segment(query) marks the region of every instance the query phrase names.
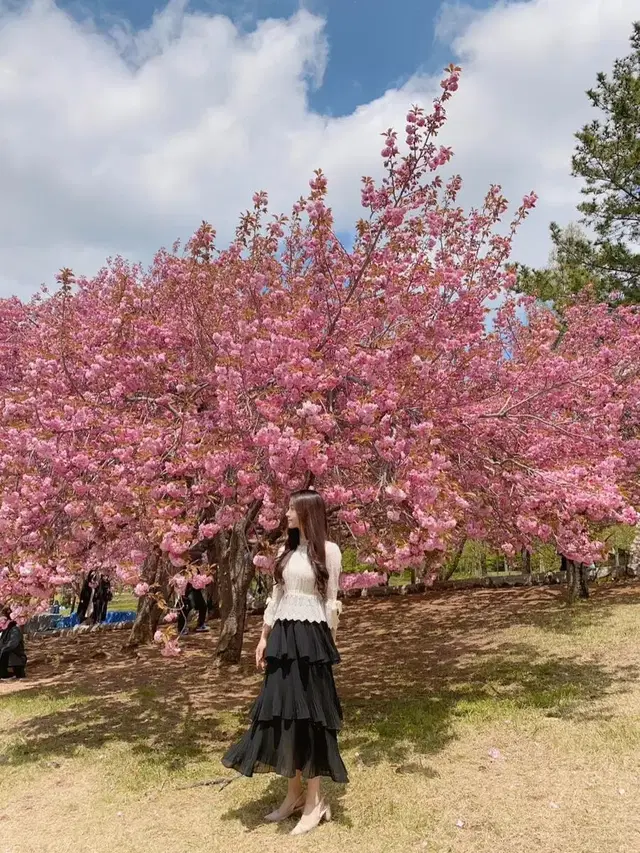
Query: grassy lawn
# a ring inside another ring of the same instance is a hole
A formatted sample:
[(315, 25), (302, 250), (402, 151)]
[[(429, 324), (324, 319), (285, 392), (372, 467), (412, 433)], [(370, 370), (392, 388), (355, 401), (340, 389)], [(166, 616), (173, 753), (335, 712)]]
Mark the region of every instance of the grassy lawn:
[(640, 834), (640, 656), (637, 638), (640, 610), (640, 586), (601, 588), (590, 603), (568, 612), (557, 589), (485, 590), (346, 602), (338, 641), (344, 662), (335, 670), (346, 714), (341, 746), (351, 779), (349, 786), (326, 785), (335, 820), (305, 838), (287, 838), (292, 821), (278, 828), (260, 821), (283, 794), (284, 782), (273, 775), (235, 780), (223, 789), (196, 784), (233, 775), (219, 765), (220, 754), (245, 725), (246, 712), (261, 680), (250, 667), (250, 652), (259, 630), (259, 619), (251, 619), (244, 664), (222, 674), (214, 666), (212, 635), (190, 635), (182, 658), (163, 662), (153, 648), (126, 657), (117, 633), (32, 641), (29, 648), (34, 662), (28, 682), (0, 684), (0, 853), (102, 853), (108, 851), (190, 850), (194, 853), (235, 850), (250, 853), (290, 850), (392, 853), (415, 851), (470, 853), (638, 853)]
[(138, 601), (137, 597), (131, 592), (114, 593), (113, 599), (109, 602), (108, 611), (137, 611)]
[[(124, 612), (137, 611), (138, 600), (132, 591), (127, 592), (116, 592), (109, 603), (108, 608), (108, 612)], [(61, 607), (60, 613), (65, 616), (70, 614), (70, 607)]]

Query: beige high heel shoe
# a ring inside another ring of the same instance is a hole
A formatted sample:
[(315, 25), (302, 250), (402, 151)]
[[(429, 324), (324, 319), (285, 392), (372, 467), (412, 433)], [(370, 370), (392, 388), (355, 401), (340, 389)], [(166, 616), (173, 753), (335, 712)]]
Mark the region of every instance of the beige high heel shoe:
[(293, 804), (283, 811), (280, 808), (274, 811), (265, 816), (264, 821), (276, 823), (280, 822), (286, 819), (296, 812), (303, 810), (305, 799), (304, 791)]
[(329, 806), (323, 799), (311, 814), (302, 816), (295, 828), (291, 831), (290, 835), (298, 835), (308, 833), (314, 829), (324, 820), (328, 822), (332, 819), (330, 804)]

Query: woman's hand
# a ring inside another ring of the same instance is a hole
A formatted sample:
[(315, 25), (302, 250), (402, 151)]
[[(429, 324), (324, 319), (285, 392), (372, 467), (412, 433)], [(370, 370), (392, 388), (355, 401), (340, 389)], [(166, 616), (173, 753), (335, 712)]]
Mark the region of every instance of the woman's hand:
[(267, 638), (261, 637), (256, 648), (255, 656), (256, 662), (256, 666), (259, 670), (264, 671), (266, 664), (265, 658), (265, 654), (267, 643)]

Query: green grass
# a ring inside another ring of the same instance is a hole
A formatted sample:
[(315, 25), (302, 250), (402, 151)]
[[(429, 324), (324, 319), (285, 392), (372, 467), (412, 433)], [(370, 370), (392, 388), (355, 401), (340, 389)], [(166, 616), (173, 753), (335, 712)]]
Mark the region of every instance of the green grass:
[[(115, 592), (112, 600), (109, 603), (108, 612), (122, 612), (137, 611), (138, 599), (131, 591)], [(70, 615), (70, 607), (61, 607), (60, 611), (61, 615)]]
[[(623, 588), (599, 591), (587, 605), (568, 611), (551, 590), (486, 591), (356, 602), (346, 605), (339, 639), (343, 661), (336, 671), (345, 717), (339, 743), (352, 780), (348, 787), (325, 784), (336, 821), (296, 845), (282, 835), (290, 826), (264, 826), (262, 816), (282, 798), (284, 782), (268, 775), (234, 782), (224, 789), (192, 786), (230, 774), (218, 763), (223, 750), (242, 733), (260, 680), (249, 662), (224, 673), (212, 667), (214, 636), (190, 637), (180, 660), (163, 661), (152, 648), (133, 658), (124, 656), (116, 635), (59, 639), (58, 649), (103, 649), (103, 658), (76, 656), (73, 663), (31, 675), (28, 683), (3, 685), (0, 695), (0, 831), (3, 846), (25, 853), (53, 853), (71, 848), (81, 853), (106, 853), (117, 847), (131, 853), (188, 846), (193, 853), (214, 853), (232, 848), (252, 853), (299, 849), (348, 853), (403, 853), (420, 849), (438, 853), (520, 853), (534, 842), (537, 853), (632, 850), (634, 804), (640, 793), (640, 667), (634, 643), (640, 592)], [(251, 621), (251, 646), (259, 630), (259, 620)]]
[(52, 715), (65, 711), (71, 708), (79, 708), (83, 701), (88, 699), (80, 693), (74, 693), (64, 696), (56, 695), (55, 691), (45, 691), (41, 693), (19, 692), (3, 696), (1, 702), (1, 709), (2, 717), (10, 720), (17, 721)]
[(119, 612), (137, 611), (138, 601), (137, 597), (131, 592), (121, 592), (119, 593), (115, 593), (113, 599), (109, 604), (108, 611)]

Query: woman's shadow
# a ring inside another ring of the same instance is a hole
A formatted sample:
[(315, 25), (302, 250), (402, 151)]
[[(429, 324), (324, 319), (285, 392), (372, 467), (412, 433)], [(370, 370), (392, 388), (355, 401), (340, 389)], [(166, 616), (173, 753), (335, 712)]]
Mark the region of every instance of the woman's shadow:
[[(265, 819), (265, 815), (278, 808), (284, 799), (288, 787), (285, 779), (272, 779), (260, 798), (252, 800), (239, 807), (231, 809), (221, 814), (221, 820), (239, 821), (247, 831), (254, 831), (270, 824)], [(332, 813), (332, 820), (341, 826), (350, 827), (351, 823), (343, 804), (343, 800), (345, 793), (345, 786), (323, 780), (323, 795), (330, 804)], [(289, 834), (301, 815), (297, 813), (277, 824), (277, 831), (282, 834)], [(234, 783), (234, 787), (243, 783), (242, 776)], [(247, 784), (251, 781), (246, 779)]]

